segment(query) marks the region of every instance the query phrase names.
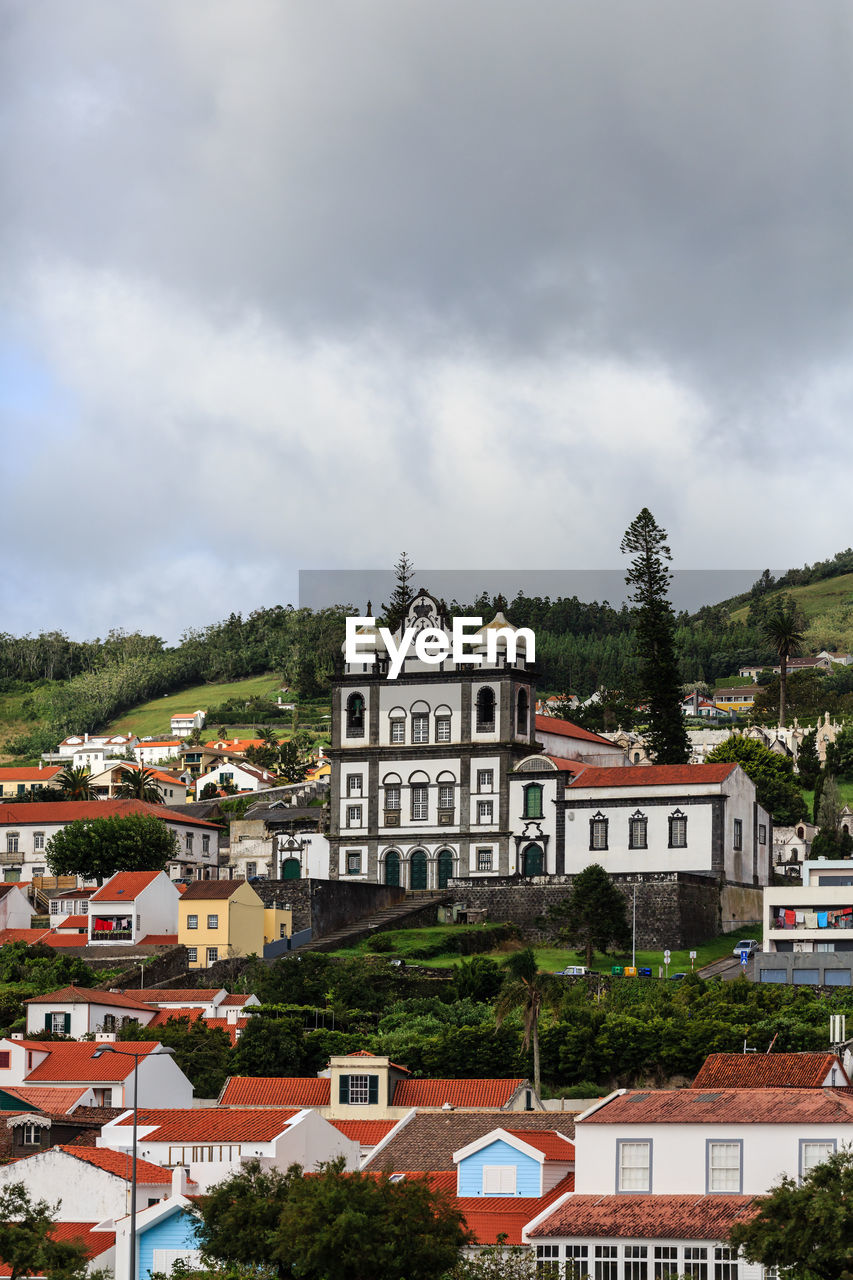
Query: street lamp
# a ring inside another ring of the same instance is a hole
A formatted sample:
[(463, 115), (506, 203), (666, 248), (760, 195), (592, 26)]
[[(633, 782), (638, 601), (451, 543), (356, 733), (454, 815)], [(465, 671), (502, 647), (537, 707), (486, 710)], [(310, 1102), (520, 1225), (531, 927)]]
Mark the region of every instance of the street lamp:
[(130, 1255), (129, 1280), (136, 1280), (137, 1265), (136, 1248), (137, 1161), (138, 1095), (138, 1067), (140, 1058), (158, 1055), (163, 1056), (175, 1056), (174, 1048), (161, 1045), (146, 1053), (118, 1049), (109, 1044), (103, 1044), (91, 1055), (95, 1060), (107, 1053), (134, 1058), (133, 1118), (132, 1133), (132, 1154), (130, 1224)]

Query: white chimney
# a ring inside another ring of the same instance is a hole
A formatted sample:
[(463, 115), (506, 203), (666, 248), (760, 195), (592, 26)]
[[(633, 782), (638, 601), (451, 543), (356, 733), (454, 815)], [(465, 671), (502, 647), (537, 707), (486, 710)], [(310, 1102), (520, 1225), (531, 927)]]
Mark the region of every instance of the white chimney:
[(43, 762), (41, 759), (39, 762), (39, 770), (42, 770), (43, 768)]
[(236, 1025), (238, 1020), (239, 1009), (230, 1007), (226, 1011), (226, 1016), (228, 1024)]
[(186, 1195), (188, 1180), (186, 1167), (178, 1166), (173, 1169), (172, 1174), (171, 1192), (172, 1196)]
[(88, 732), (84, 732), (84, 743), (88, 743), (89, 739), (89, 735)]

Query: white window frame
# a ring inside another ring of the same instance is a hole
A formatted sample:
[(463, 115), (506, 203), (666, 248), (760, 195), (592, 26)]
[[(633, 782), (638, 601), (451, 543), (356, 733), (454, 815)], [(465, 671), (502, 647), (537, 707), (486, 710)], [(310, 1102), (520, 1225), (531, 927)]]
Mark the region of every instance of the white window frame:
[(391, 719), (390, 732), (390, 742), (394, 744), (405, 744), (405, 717), (395, 717)]
[[(652, 1139), (640, 1140), (617, 1140), (616, 1165), (616, 1190), (618, 1194), (649, 1194), (652, 1190), (653, 1144)], [(641, 1157), (644, 1148), (647, 1156), (644, 1163)]]
[(477, 871), (482, 872), (493, 871), (493, 850), (490, 848), (478, 848), (476, 852), (477, 858)]
[(451, 717), (447, 716), (436, 717), (436, 743), (449, 743), (451, 740)]
[(428, 819), (429, 799), (429, 789), (427, 784), (423, 783), (417, 783), (411, 785), (411, 816), (414, 821), (424, 821)]
[(428, 713), (413, 713), (411, 717), (412, 727), (411, 740), (412, 744), (423, 745), (429, 743), (429, 717)]
[(34, 851), (40, 851), (44, 849), (45, 845), (45, 836), (44, 832), (35, 832), (33, 836), (33, 847)]
[(384, 806), (386, 810), (397, 811), (401, 810), (401, 786), (398, 784), (393, 784), (385, 787), (385, 802)]
[(189, 930), (198, 930), (198, 914), (188, 914), (186, 918), (186, 928)]
[[(743, 1139), (706, 1139), (706, 1194), (743, 1194)], [(736, 1154), (737, 1159), (726, 1163), (719, 1162), (719, 1157), (723, 1150)], [(736, 1179), (731, 1176), (736, 1173)]]
[(358, 805), (348, 805), (346, 811), (346, 823), (347, 827), (362, 827), (362, 807), (359, 803)]
[(360, 850), (348, 850), (346, 853), (346, 874), (351, 875), (360, 875), (362, 871), (362, 854)]
[(492, 825), (494, 821), (494, 805), (492, 800), (477, 800), (477, 822), (481, 825)]
[(439, 783), (438, 788), (438, 808), (441, 810), (453, 810), (455, 806), (455, 784), (451, 783)]
[(218, 962), (219, 957), (218, 955), (219, 949), (218, 945), (213, 947), (206, 947), (207, 966)]
[[(802, 1182), (807, 1173), (818, 1164), (822, 1163), (837, 1151), (837, 1141), (833, 1139), (810, 1139), (799, 1139), (799, 1158), (798, 1162), (799, 1174), (799, 1181)], [(820, 1159), (806, 1165), (806, 1150), (811, 1147), (830, 1148), (827, 1154)]]
[(477, 794), (493, 793), (494, 789), (494, 769), (477, 769)]
[(197, 954), (198, 950), (197, 947), (187, 947), (187, 957), (188, 963), (197, 963), (198, 956)]
[(355, 774), (348, 774), (346, 780), (346, 792), (347, 798), (362, 798), (363, 777), (359, 772)]
[(369, 1105), (369, 1088), (370, 1076), (367, 1074), (349, 1075), (348, 1096), (348, 1102), (352, 1105)]
[(218, 930), (219, 924), (219, 916), (217, 912), (216, 914), (207, 914), (207, 930)]

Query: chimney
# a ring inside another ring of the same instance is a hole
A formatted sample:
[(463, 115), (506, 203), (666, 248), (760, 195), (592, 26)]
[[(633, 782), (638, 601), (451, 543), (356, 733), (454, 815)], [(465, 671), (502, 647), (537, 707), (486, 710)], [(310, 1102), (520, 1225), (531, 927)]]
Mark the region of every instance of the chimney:
[(84, 732), (84, 743), (88, 743), (89, 739), (89, 735), (88, 732)]
[(171, 1192), (172, 1196), (186, 1195), (188, 1181), (186, 1168), (182, 1166), (178, 1166), (173, 1169), (172, 1174)]
[(236, 1025), (238, 1020), (239, 1008), (233, 1007), (229, 1007), (226, 1011), (227, 1022), (232, 1025)]
[(39, 770), (42, 770), (44, 766), (43, 767), (43, 762), (40, 758), (39, 763)]

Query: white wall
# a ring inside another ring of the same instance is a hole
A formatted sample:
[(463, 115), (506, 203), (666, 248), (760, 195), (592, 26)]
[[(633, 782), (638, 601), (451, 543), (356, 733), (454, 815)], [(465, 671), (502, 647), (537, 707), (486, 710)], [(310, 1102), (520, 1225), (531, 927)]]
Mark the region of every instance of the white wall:
[[(61, 1222), (89, 1222), (124, 1216), (130, 1209), (130, 1182), (53, 1148), (0, 1168), (0, 1189), (21, 1181), (35, 1199), (46, 1199), (51, 1205), (58, 1204), (57, 1220)], [(137, 1189), (137, 1204), (144, 1209), (149, 1198), (164, 1198), (170, 1187), (163, 1185), (150, 1186), (140, 1182)]]
[[(193, 1087), (188, 1079), (170, 1056), (152, 1054), (141, 1060), (139, 1066), (139, 1106), (150, 1108), (158, 1107), (187, 1108), (193, 1105)], [(133, 1094), (133, 1080), (132, 1075), (128, 1077), (123, 1101), (120, 1105), (131, 1106)]]

